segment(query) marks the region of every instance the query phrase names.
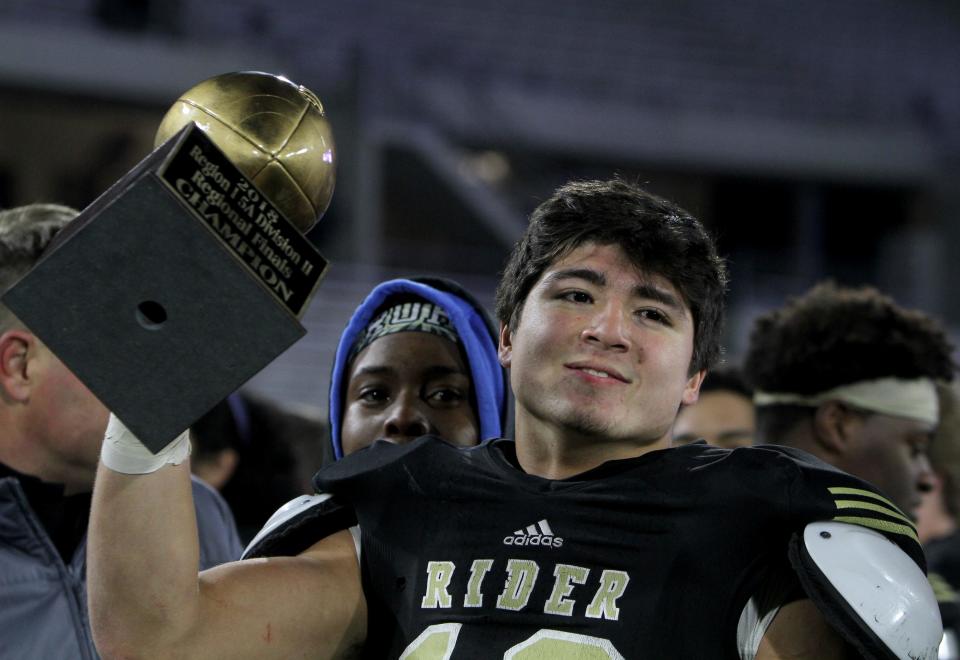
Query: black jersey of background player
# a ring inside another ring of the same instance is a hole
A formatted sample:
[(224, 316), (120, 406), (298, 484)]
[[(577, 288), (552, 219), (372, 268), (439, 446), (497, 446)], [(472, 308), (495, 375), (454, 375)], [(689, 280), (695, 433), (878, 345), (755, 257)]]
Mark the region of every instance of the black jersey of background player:
[(318, 490), (330, 492), (354, 508), (361, 531), (361, 562), (368, 609), (368, 657), (436, 659), (491, 658), (738, 658), (736, 628), (743, 606), (770, 567), (785, 565), (789, 538), (812, 520), (841, 520), (881, 528), (923, 567), (923, 558), (911, 523), (870, 486), (799, 451), (774, 446), (726, 450), (695, 444), (608, 463), (568, 480), (548, 480), (525, 474), (517, 467), (512, 441), (498, 441), (467, 450), (427, 436), (402, 447), (381, 442), (319, 472), (315, 482)]

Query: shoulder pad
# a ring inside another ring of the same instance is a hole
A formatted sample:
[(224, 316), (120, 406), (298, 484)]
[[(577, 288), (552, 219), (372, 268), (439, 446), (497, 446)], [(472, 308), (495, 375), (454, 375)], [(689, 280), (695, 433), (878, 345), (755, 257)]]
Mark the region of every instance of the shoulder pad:
[(791, 560), (806, 591), (830, 624), (869, 658), (936, 659), (943, 632), (937, 601), (924, 572), (899, 546), (878, 532), (858, 525), (834, 522), (816, 522), (805, 526), (801, 542), (796, 536), (791, 546)]
[(280, 507), (269, 519), (244, 550), (241, 559), (270, 556), (291, 556), (299, 554), (318, 541), (335, 532), (349, 528), (356, 524), (355, 517), (351, 509), (342, 505), (329, 493), (298, 496)]

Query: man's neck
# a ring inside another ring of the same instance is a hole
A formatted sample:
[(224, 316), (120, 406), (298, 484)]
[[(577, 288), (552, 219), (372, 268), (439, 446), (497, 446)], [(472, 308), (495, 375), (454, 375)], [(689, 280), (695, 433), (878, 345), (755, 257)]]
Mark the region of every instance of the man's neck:
[(637, 457), (653, 451), (670, 447), (670, 432), (654, 440), (633, 440), (613, 439), (599, 435), (574, 433), (568, 429), (536, 424), (524, 424), (518, 420), (515, 434), (517, 459), (524, 472), (539, 477), (558, 480), (576, 476), (610, 461)]

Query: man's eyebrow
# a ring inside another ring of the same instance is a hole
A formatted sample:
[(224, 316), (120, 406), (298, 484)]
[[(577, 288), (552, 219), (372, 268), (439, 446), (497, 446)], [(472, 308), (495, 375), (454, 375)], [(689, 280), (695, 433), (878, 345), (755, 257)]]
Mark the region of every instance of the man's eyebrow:
[(352, 374), (351, 379), (360, 376), (377, 376), (391, 373), (395, 370), (387, 366), (383, 365), (369, 365), (361, 368)]
[[(452, 374), (457, 374), (469, 376), (469, 373), (457, 366), (439, 365), (432, 365), (425, 368), (422, 373), (428, 378), (433, 378), (440, 377)], [(352, 378), (363, 376), (377, 376), (392, 375), (396, 373), (395, 369), (388, 365), (381, 365), (373, 364), (361, 368), (352, 374)]]
[(566, 279), (580, 279), (599, 286), (606, 285), (606, 279), (603, 274), (595, 270), (587, 268), (569, 268), (555, 271), (551, 273), (545, 278), (544, 282), (549, 284)]
[[(633, 288), (633, 293), (635, 297), (653, 300), (682, 313), (686, 313), (686, 307), (676, 296), (663, 288), (649, 283), (642, 283)], [(566, 279), (580, 279), (597, 286), (604, 286), (607, 282), (605, 275), (601, 272), (588, 268), (571, 268), (554, 271), (543, 280), (547, 285)]]
[(685, 307), (676, 296), (660, 287), (650, 284), (640, 284), (634, 288), (634, 295), (638, 297), (653, 300), (673, 309), (678, 311), (685, 312)]

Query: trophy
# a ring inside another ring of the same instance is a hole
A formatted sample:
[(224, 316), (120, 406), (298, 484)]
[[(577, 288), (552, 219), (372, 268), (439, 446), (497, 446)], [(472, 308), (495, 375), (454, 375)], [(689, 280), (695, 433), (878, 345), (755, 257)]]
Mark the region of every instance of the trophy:
[(169, 110), (158, 129), (155, 150), (91, 204), (57, 236), (36, 266), (2, 297), (4, 302), (154, 454), (212, 407), (244, 383), (306, 333), (299, 321), (329, 264), (303, 235), (327, 209), (334, 185), (334, 147), (330, 128), (319, 100), (309, 90), (277, 75), (240, 71), (211, 78), (186, 91)]

